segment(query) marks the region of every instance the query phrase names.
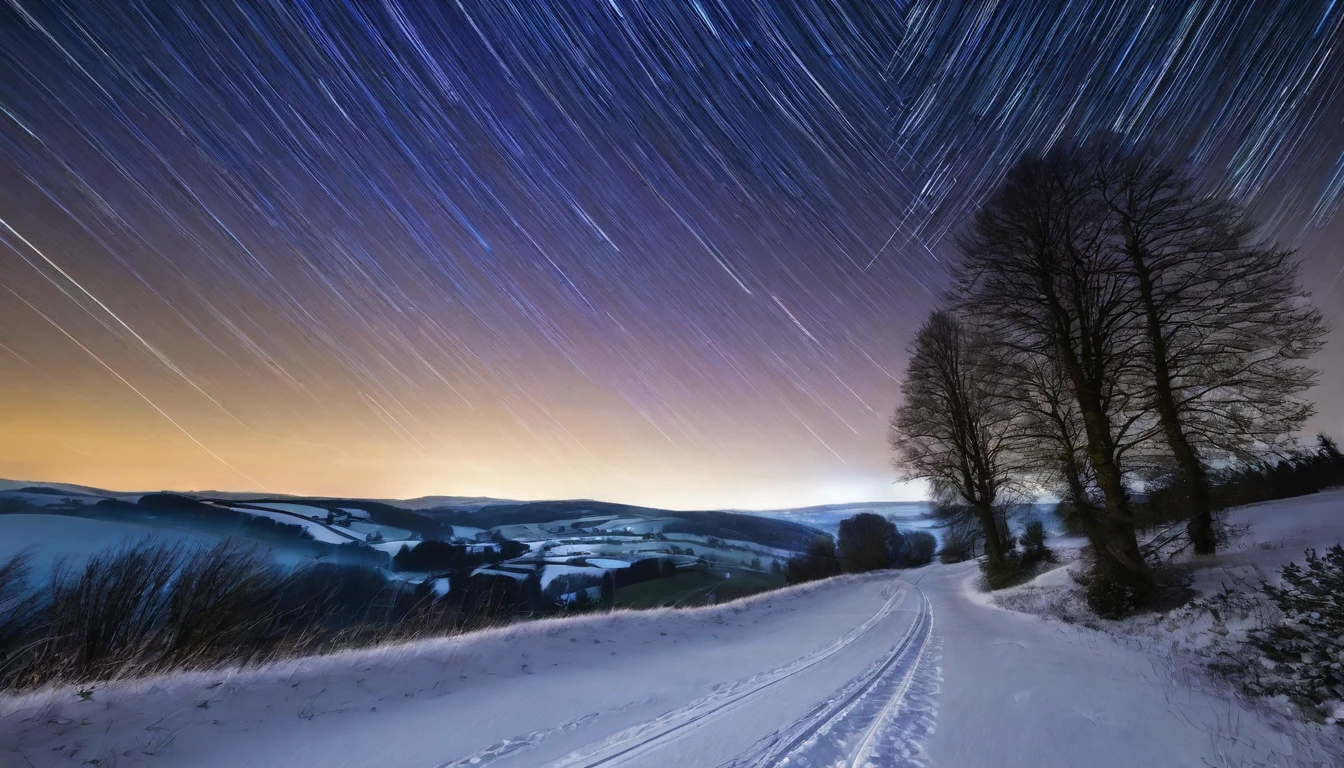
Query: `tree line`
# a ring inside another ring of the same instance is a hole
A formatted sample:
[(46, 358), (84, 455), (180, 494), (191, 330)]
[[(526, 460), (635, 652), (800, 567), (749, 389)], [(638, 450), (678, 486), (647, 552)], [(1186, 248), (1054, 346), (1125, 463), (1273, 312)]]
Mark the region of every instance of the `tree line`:
[(1191, 175), (1146, 153), (1099, 143), (1021, 159), (981, 208), (957, 242), (960, 258), (948, 300), (918, 331), (901, 389), (904, 400), (891, 421), (891, 441), (902, 478), (927, 480), (943, 514), (973, 528), (982, 544), (988, 573), (1011, 571), (1013, 546), (1005, 517), (1011, 506), (1044, 495), (1054, 495), (1090, 542), (1095, 561), (1087, 594), (1098, 612), (1119, 614), (1152, 598), (1154, 575), (1138, 544), (1139, 506), (1135, 491), (1162, 498), (1164, 519), (1185, 521), (1184, 534), (1195, 554), (1212, 554), (1217, 548), (1214, 488), (1219, 472), (1284, 453), (1314, 407), (1303, 395), (1318, 379), (1306, 362), (1321, 346), (1328, 327), (1299, 284), (1295, 253), (1260, 238), (1255, 220), (1225, 197), (1206, 193)]
[(938, 540), (926, 531), (902, 531), (890, 520), (874, 513), (859, 513), (840, 521), (837, 537), (816, 538), (805, 553), (791, 557), (784, 568), (787, 583), (794, 584), (831, 577), (843, 573), (858, 573), (891, 568), (916, 568), (930, 563), (935, 555)]

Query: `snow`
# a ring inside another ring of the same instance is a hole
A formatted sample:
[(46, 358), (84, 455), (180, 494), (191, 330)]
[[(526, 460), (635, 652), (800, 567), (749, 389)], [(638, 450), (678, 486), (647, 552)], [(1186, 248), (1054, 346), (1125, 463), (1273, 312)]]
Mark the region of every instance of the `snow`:
[(353, 508), (339, 508), (344, 512), (354, 519), (369, 520), (371, 517), (370, 513), (366, 510)]
[(546, 547), (547, 555), (566, 556), (587, 555), (593, 553), (601, 545), (593, 544), (564, 544)]
[(62, 558), (70, 567), (79, 567), (91, 556), (108, 548), (152, 537), (158, 541), (211, 545), (217, 540), (207, 535), (186, 530), (144, 525), (128, 522), (102, 520), (56, 514), (0, 514), (0, 564), (26, 549), (31, 555), (29, 580), (34, 583), (44, 583), (49, 576), (53, 565)]
[(447, 595), (450, 590), (451, 580), (447, 577), (436, 577), (430, 583), (432, 592), (436, 598), (441, 598)]
[[(835, 578), (707, 608), (603, 613), (522, 623), (465, 635), (284, 662), (257, 669), (202, 671), (94, 686), (90, 702), (65, 687), (0, 698), (0, 752), (34, 768), (82, 763), (310, 768), (351, 765), (511, 768), (521, 766), (727, 766), (772, 765), (1073, 767), (1340, 764), (1344, 749), (1334, 731), (1294, 722), (1242, 702), (1167, 647), (1005, 608), (975, 590), (977, 567), (970, 563)], [(1246, 540), (1219, 557), (1216, 567), (1266, 566), (1300, 557), (1302, 546), (1331, 544), (1344, 523), (1344, 491), (1233, 512), (1256, 525)], [(1072, 589), (1069, 571), (1060, 567), (1017, 592)], [(490, 568), (478, 570), (519, 578), (523, 575)]]
[(560, 602), (564, 604), (569, 604), (577, 602), (580, 595), (584, 595), (588, 600), (599, 600), (601, 597), (601, 586), (595, 586), (586, 588), (577, 592), (569, 592), (565, 593), (560, 596)]
[[(323, 524), (310, 519), (281, 511), (270, 511), (263, 509), (256, 509), (245, 507), (232, 507), (235, 511), (259, 517), (265, 517), (284, 524), (301, 526), (308, 530), (315, 540), (328, 543), (343, 544), (356, 540), (363, 541), (363, 537), (352, 534), (342, 534)], [(293, 507), (298, 505), (284, 505)]]
[(327, 509), (306, 505), (287, 503), (277, 503), (268, 502), (264, 503), (255, 503), (254, 506), (277, 511), (313, 518), (320, 518), (325, 519), (329, 513)]
[[(520, 581), (525, 580), (529, 574), (525, 572), (487, 567), (479, 567), (472, 572), (472, 576), (479, 575), (504, 576)], [(556, 566), (547, 566), (550, 567), (558, 567)]]
[[(123, 757), (119, 764), (199, 767), (377, 765), (391, 768), (458, 765), (531, 766), (565, 759), (572, 752), (641, 742), (639, 757), (627, 765), (720, 765), (785, 725), (806, 716), (816, 703), (891, 654), (892, 644), (909, 626), (916, 593), (895, 584), (891, 573), (830, 580), (705, 609), (620, 612), (532, 622), (461, 636), (286, 662), (258, 669), (184, 673), (168, 677), (95, 686), (90, 702), (64, 688), (0, 699), (0, 754), (21, 753), (36, 768)], [(670, 714), (677, 724), (698, 717), (694, 740), (648, 733), (643, 725)]]
[[(1224, 516), (1231, 530), (1240, 534), (1213, 557), (1181, 556), (1170, 565), (1175, 572), (1186, 577), (1194, 596), (1187, 604), (1163, 613), (1141, 613), (1117, 622), (1098, 619), (1087, 612), (1075, 576), (1082, 564), (1077, 560), (1043, 574), (1023, 586), (989, 595), (974, 595), (977, 600), (1009, 609), (1008, 613), (1021, 619), (1022, 613), (1045, 617), (1049, 624), (1068, 632), (1104, 636), (1131, 652), (1154, 661), (1153, 669), (1162, 669), (1225, 698), (1231, 698), (1226, 685), (1207, 671), (1209, 663), (1226, 660), (1225, 653), (1239, 654), (1249, 631), (1273, 619), (1274, 612), (1261, 597), (1258, 587), (1262, 581), (1279, 582), (1278, 569), (1291, 562), (1302, 561), (1307, 548), (1322, 550), (1344, 540), (1344, 490), (1334, 490), (1312, 495), (1246, 506), (1228, 511)], [(1283, 703), (1264, 702), (1265, 706), (1281, 710), (1292, 716), (1284, 728), (1306, 742), (1314, 726), (1302, 725)], [(1240, 716), (1237, 707), (1220, 704), (1227, 716)]]
[(376, 533), (380, 533), (386, 539), (409, 540), (412, 534), (410, 530), (359, 521), (353, 521), (347, 526), (337, 526), (351, 531), (362, 539), (364, 535)]
[(1224, 515), (1229, 528), (1242, 533), (1213, 557), (1194, 558), (1187, 554), (1172, 562), (1173, 568), (1187, 576), (1197, 597), (1192, 610), (1179, 611), (1174, 615), (1142, 614), (1118, 623), (1099, 620), (1086, 613), (1074, 576), (1081, 567), (1076, 551), (1081, 541), (1049, 542), (1064, 553), (1065, 565), (1042, 574), (1024, 585), (995, 593), (994, 601), (1012, 609), (1080, 623), (1161, 647), (1166, 651), (1190, 650), (1200, 645), (1213, 651), (1236, 644), (1260, 617), (1252, 610), (1241, 616), (1229, 617), (1226, 605), (1216, 619), (1210, 614), (1210, 601), (1226, 601), (1227, 595), (1253, 597), (1260, 582), (1278, 583), (1278, 569), (1291, 562), (1303, 560), (1305, 549), (1323, 550), (1344, 540), (1344, 488), (1306, 496), (1245, 506), (1231, 510)]
[(520, 524), (500, 526), (493, 529), (505, 538), (518, 540), (532, 538), (545, 538), (550, 535), (550, 531), (556, 527), (557, 523), (549, 523), (545, 524)]
[(620, 519), (613, 519), (595, 526), (598, 530), (607, 531), (619, 531), (634, 534), (646, 534), (660, 531), (668, 524), (676, 520), (672, 518), (658, 518), (654, 519), (642, 518), (622, 518)]
[(369, 544), (365, 545), (394, 556), (399, 553), (403, 546), (413, 550), (422, 541), (418, 540), (396, 540)]
[[(667, 553), (671, 545), (667, 542), (645, 541), (638, 539), (620, 539), (604, 536), (599, 540), (554, 544), (547, 547), (548, 554), (557, 556), (608, 555), (623, 555), (643, 551)], [(573, 541), (567, 538), (562, 541)]]
[(938, 706), (938, 727), (927, 747), (933, 765), (1002, 765), (1122, 767), (1144, 765), (1290, 765), (1320, 751), (1308, 729), (1279, 721), (1242, 703), (1198, 676), (1175, 656), (1153, 653), (1105, 633), (980, 604), (966, 595), (978, 577), (975, 564), (928, 568), (921, 583), (931, 599), (943, 641), (942, 683)]
[(587, 563), (598, 568), (611, 569), (627, 568), (631, 565), (628, 561), (600, 558), (586, 558)]
[(587, 567), (557, 564), (549, 564), (543, 567), (540, 584), (543, 589), (559, 576), (573, 574), (583, 574), (601, 578), (605, 572), (602, 568), (591, 568)]
[(671, 533), (665, 535), (669, 542), (676, 542), (680, 544), (691, 543), (696, 552), (714, 552), (724, 559), (749, 561), (755, 557), (771, 557), (786, 559), (798, 553), (791, 550), (772, 547), (742, 540), (720, 539), (724, 547), (731, 547), (735, 549), (723, 549), (711, 546), (707, 541), (712, 537), (696, 534)]

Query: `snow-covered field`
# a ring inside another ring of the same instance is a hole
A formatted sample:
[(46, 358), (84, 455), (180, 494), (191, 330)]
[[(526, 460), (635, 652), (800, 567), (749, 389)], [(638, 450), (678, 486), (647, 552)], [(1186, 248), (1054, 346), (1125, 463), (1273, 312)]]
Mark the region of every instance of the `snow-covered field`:
[(180, 542), (209, 545), (217, 540), (198, 532), (119, 521), (96, 520), (72, 516), (41, 514), (0, 514), (0, 564), (23, 551), (30, 553), (31, 579), (39, 583), (47, 577), (56, 562), (63, 560), (66, 565), (78, 568), (92, 555), (128, 542), (136, 542), (148, 536), (167, 543)]
[[(383, 541), (371, 544), (374, 548), (392, 555), (397, 554), (403, 545), (413, 549), (420, 542), (411, 538), (412, 532), (404, 529), (370, 523), (362, 519), (355, 519), (343, 524), (327, 524), (328, 510), (307, 505), (284, 503), (258, 503), (249, 505), (235, 505), (229, 508), (241, 513), (274, 520), (279, 523), (302, 526), (316, 541), (333, 544), (345, 544), (353, 541), (365, 542), (370, 535), (382, 535)], [(354, 518), (368, 518), (368, 513), (362, 510), (342, 510)]]
[(334, 544), (342, 544), (359, 539), (354, 533), (340, 533), (321, 523), (290, 511), (261, 509), (239, 506), (232, 508), (236, 511), (257, 517), (267, 518), (283, 524), (300, 526), (306, 529), (313, 539), (317, 541)]
[[(832, 579), (708, 608), (602, 614), (532, 622), (464, 636), (287, 662), (259, 669), (204, 672), (94, 686), (86, 698), (70, 686), (0, 700), (0, 754), (18, 765), (257, 766), (371, 766), (445, 768), (452, 766), (1002, 766), (1127, 768), (1131, 766), (1344, 765), (1337, 729), (1301, 723), (1240, 700), (1153, 634), (1119, 634), (1003, 608), (975, 590), (978, 568), (971, 563)], [(1245, 567), (1268, 575), (1276, 566), (1336, 541), (1344, 530), (1344, 491), (1235, 510), (1230, 519), (1252, 526), (1239, 543), (1193, 575), (1196, 587), (1208, 590)], [(1073, 585), (1064, 568), (1000, 599), (1020, 608), (1031, 594), (1067, 597)]]

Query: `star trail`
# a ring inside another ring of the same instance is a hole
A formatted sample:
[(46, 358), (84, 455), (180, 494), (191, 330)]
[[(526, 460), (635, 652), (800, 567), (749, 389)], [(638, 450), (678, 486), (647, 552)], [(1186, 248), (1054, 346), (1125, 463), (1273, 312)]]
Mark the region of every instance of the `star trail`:
[[(107, 3), (0, 1), (0, 476), (135, 489), (252, 489), (309, 494), (402, 497), (431, 494), (599, 498), (674, 507), (753, 507), (911, 497), (920, 490), (892, 485), (885, 435), (910, 337), (946, 287), (956, 231), (1019, 155), (1106, 131), (1165, 152), (1256, 213), (1269, 236), (1301, 249), (1306, 282), (1334, 325), (1344, 324), (1344, 224), (1344, 2), (766, 2), (762, 0)], [(1344, 435), (1344, 357), (1334, 344), (1316, 362), (1327, 370), (1315, 426)]]

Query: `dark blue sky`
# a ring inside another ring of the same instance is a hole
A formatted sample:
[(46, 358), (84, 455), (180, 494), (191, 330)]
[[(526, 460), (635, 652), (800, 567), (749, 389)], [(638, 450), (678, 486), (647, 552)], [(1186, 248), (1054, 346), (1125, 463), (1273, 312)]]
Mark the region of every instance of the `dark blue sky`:
[[(779, 505), (910, 495), (892, 485), (884, 436), (909, 338), (944, 286), (951, 236), (1019, 154), (1107, 130), (1160, 147), (1257, 212), (1273, 237), (1302, 247), (1310, 287), (1337, 326), (1344, 318), (1338, 208), (1344, 184), (1344, 9), (1332, 3), (770, 3), (749, 1), (456, 3), (13, 3), (0, 4), (0, 446), (0, 475), (129, 487), (252, 488), (311, 493), (405, 496), (429, 493), (600, 497), (682, 507)], [(1323, 391), (1320, 426), (1344, 433), (1344, 396)], [(1320, 360), (1337, 382), (1344, 365), (1336, 344)]]

